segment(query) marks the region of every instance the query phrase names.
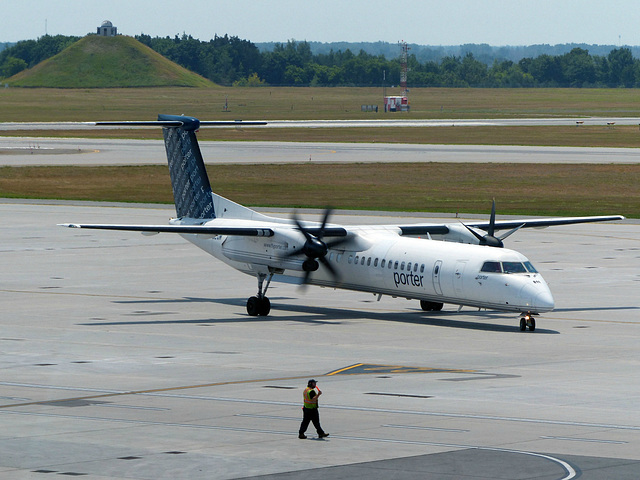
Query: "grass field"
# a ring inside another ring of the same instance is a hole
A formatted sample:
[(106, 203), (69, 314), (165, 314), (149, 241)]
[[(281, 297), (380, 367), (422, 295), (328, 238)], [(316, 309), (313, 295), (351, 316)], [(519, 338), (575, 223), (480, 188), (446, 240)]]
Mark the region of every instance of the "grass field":
[[(382, 88), (270, 88), (215, 87), (211, 88), (139, 88), (117, 89), (32, 89), (14, 88), (0, 89), (0, 122), (43, 121), (147, 120), (156, 118), (158, 113), (185, 114), (208, 120), (347, 119), (414, 118), (418, 119), (471, 118), (562, 117), (583, 116), (640, 116), (640, 89), (469, 89), (415, 88), (410, 91), (411, 112), (400, 113), (361, 112), (361, 104), (377, 104), (382, 108)], [(398, 94), (398, 89), (387, 88), (387, 94)], [(224, 103), (228, 101), (229, 111), (223, 112)]]
[[(322, 208), (329, 204), (337, 208), (487, 213), (495, 196), (500, 213), (547, 215), (621, 214), (640, 219), (640, 165), (512, 165), (508, 164), (306, 165), (225, 166), (208, 167), (216, 192), (248, 205)], [(410, 95), (412, 110), (407, 113), (360, 112), (360, 104), (381, 104), (382, 89), (364, 88), (240, 88), (216, 87), (207, 89), (184, 88), (98, 89), (0, 89), (0, 121), (78, 121), (155, 119), (158, 113), (182, 113), (210, 120), (435, 118), (489, 118), (606, 116), (638, 116), (640, 124), (640, 89), (412, 89)], [(202, 129), (200, 139), (421, 143), (636, 147), (640, 142), (640, 128), (631, 126), (602, 126), (568, 127), (483, 127), (304, 129)], [(172, 202), (167, 167), (70, 168), (0, 168), (0, 197), (57, 198), (139, 202)], [(16, 132), (0, 131), (0, 135), (26, 135), (147, 138), (161, 138), (158, 130), (121, 130)], [(222, 112), (226, 100), (231, 111)]]
[[(640, 165), (441, 164), (423, 164), (345, 164), (261, 165), (212, 165), (207, 167), (214, 191), (243, 204), (294, 208), (299, 207), (323, 208), (329, 205), (335, 208), (398, 211), (428, 211), (486, 213), (490, 210), (491, 199), (495, 198), (501, 214), (574, 215), (620, 214), (640, 219)], [(60, 198), (65, 199), (173, 203), (167, 166), (141, 166), (137, 167), (0, 167), (0, 197)]]
[[(249, 88), (215, 87), (209, 88), (48, 89), (32, 89), (16, 88), (0, 89), (0, 122), (131, 120), (155, 119), (158, 113), (182, 113), (209, 120), (332, 119), (384, 119), (388, 118), (419, 119), (573, 117), (596, 116), (638, 116), (640, 125), (640, 90), (630, 89), (411, 89), (412, 111), (403, 113), (361, 112), (361, 104), (382, 104), (381, 89), (369, 88)], [(561, 127), (480, 127), (305, 129), (202, 129), (199, 138), (211, 140), (257, 140), (472, 144), (634, 147), (640, 145), (640, 127), (619, 125), (612, 128), (603, 126)], [(46, 130), (4, 131), (0, 130), (0, 135), (11, 136), (158, 138), (158, 131), (144, 129), (122, 130), (68, 131)], [(226, 101), (230, 111), (222, 111)]]

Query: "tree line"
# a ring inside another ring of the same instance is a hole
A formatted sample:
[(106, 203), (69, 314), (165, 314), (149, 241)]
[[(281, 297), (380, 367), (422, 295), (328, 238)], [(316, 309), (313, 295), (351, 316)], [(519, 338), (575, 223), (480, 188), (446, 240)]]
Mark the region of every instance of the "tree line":
[[(268, 85), (279, 86), (365, 86), (398, 85), (400, 77), (401, 66), (399, 57), (388, 59), (382, 54), (375, 55), (361, 50), (355, 54), (349, 49), (314, 54), (307, 41), (276, 43), (270, 51), (260, 51), (254, 43), (232, 36), (216, 36), (208, 41), (202, 41), (185, 34), (172, 37), (152, 37), (141, 33), (135, 38), (172, 61), (221, 85), (252, 86)], [(488, 88), (549, 87), (590, 87), (629, 88), (640, 87), (640, 62), (627, 47), (614, 48), (607, 55), (591, 55), (588, 49), (577, 47), (561, 55), (544, 54), (515, 61), (495, 59), (489, 64), (480, 61), (470, 52), (460, 56), (450, 55), (439, 60), (419, 61), (414, 54), (408, 56), (408, 87), (484, 87)], [(36, 40), (22, 41), (0, 52), (0, 78), (7, 78), (58, 53), (82, 37), (44, 35)]]
[[(474, 58), (490, 66), (497, 59), (501, 61), (508, 60), (517, 62), (524, 58), (534, 58), (543, 54), (558, 56), (569, 52), (576, 47), (588, 50), (593, 55), (605, 56), (619, 46), (580, 43), (558, 44), (554, 45), (544, 44), (537, 44), (522, 46), (492, 46), (488, 44), (477, 44), (471, 43), (460, 45), (422, 45), (408, 43), (408, 48), (420, 63), (431, 61), (439, 62), (446, 57), (463, 57), (468, 53), (472, 53)], [(325, 42), (309, 41), (313, 54), (326, 53), (332, 51), (343, 51), (350, 49), (352, 53), (362, 50), (370, 54), (377, 55), (382, 54), (388, 59), (397, 58), (400, 51), (399, 43), (379, 42)], [(262, 51), (272, 51), (277, 42), (255, 42), (256, 46)], [(640, 46), (628, 46), (634, 56), (640, 58)]]
[(7, 78), (21, 71), (34, 66), (42, 61), (55, 55), (83, 37), (58, 35), (53, 36), (49, 35), (45, 35), (35, 40), (24, 40), (0, 51), (0, 78)]

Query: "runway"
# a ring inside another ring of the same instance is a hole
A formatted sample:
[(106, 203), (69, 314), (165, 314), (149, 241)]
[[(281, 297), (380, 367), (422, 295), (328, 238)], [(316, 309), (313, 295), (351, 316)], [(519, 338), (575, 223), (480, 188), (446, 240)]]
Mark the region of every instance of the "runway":
[[(638, 346), (640, 341), (640, 226), (638, 222), (580, 225), (515, 233), (506, 243), (528, 256), (549, 282), (558, 309), (538, 318), (537, 332), (519, 332), (515, 315), (446, 306), (443, 312), (422, 312), (417, 302), (309, 287), (305, 293), (290, 285), (276, 284), (269, 288), (273, 314), (266, 319), (247, 316), (243, 304), (256, 290), (255, 280), (221, 264), (177, 236), (72, 230), (56, 227), (57, 222), (100, 222), (163, 223), (176, 212), (163, 206), (54, 203), (0, 200), (0, 250), (3, 260), (0, 306), (2, 373), (0, 377), (0, 477), (39, 479), (59, 475), (104, 479), (327, 479), (449, 479), (635, 479), (640, 469), (640, 391)], [(302, 391), (308, 378), (315, 378), (321, 390), (321, 421), (330, 438), (298, 440)], [(336, 223), (390, 223), (425, 220), (396, 214), (336, 212)]]
[[(640, 125), (640, 117), (574, 117), (542, 117), (520, 118), (488, 118), (466, 119), (453, 118), (447, 119), (387, 118), (383, 119), (351, 120), (266, 120), (267, 124), (258, 128), (352, 128), (356, 127), (377, 128), (399, 127), (404, 128), (411, 128), (465, 126), (577, 126), (585, 125), (598, 126), (631, 125)], [(96, 127), (95, 122), (0, 122), (0, 130), (10, 131), (27, 130), (89, 130), (97, 128), (108, 129), (131, 128), (118, 126), (104, 126)], [(405, 114), (399, 113), (400, 118)], [(204, 117), (199, 120), (208, 120)], [(239, 123), (243, 120), (234, 120)]]
[[(640, 150), (625, 148), (544, 147), (509, 146), (384, 144), (289, 142), (224, 142), (200, 141), (200, 145), (206, 164), (299, 163), (312, 162), (317, 163), (444, 162), (499, 163), (632, 164), (640, 163)], [(0, 137), (0, 166), (83, 165), (121, 165), (166, 164), (163, 140), (81, 139), (53, 139), (10, 137)]]

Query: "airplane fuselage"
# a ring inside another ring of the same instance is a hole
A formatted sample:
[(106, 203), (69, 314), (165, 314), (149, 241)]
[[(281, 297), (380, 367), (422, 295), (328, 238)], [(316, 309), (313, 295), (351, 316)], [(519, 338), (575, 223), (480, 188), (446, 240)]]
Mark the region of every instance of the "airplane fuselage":
[[(504, 248), (500, 249), (477, 245), (399, 236), (393, 233), (368, 227), (351, 228), (353, 236), (348, 242), (336, 248), (329, 249), (326, 259), (337, 273), (336, 277), (321, 267), (308, 278), (308, 283), (325, 287), (351, 290), (402, 298), (422, 300), (436, 304), (447, 303), (499, 310), (527, 313), (547, 312), (554, 308), (554, 301), (547, 284), (540, 273), (536, 271), (526, 257), (516, 251)], [(268, 237), (243, 237), (220, 235), (182, 235), (186, 239), (237, 270), (253, 276), (275, 274), (274, 280), (300, 284), (304, 276), (303, 259), (286, 256), (303, 242), (302, 234), (288, 227), (283, 229), (281, 224), (273, 224), (275, 235)], [(230, 224), (222, 220), (214, 220), (206, 224)], [(241, 223), (248, 226), (250, 221)]]

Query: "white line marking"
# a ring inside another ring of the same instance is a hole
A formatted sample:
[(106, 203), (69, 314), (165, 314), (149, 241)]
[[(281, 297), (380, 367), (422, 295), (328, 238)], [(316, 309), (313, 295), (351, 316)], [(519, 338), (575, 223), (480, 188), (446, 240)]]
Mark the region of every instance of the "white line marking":
[(448, 432), (461, 433), (465, 433), (471, 430), (445, 428), (431, 427), (416, 426), (402, 425), (386, 424), (381, 426), (384, 427), (394, 428), (407, 429), (422, 430), (437, 431)]
[(629, 442), (623, 441), (608, 440), (598, 439), (591, 439), (585, 438), (569, 437), (547, 436), (542, 436), (539, 438), (546, 439), (563, 440), (568, 441), (591, 442), (596, 443), (619, 444), (626, 444)]

